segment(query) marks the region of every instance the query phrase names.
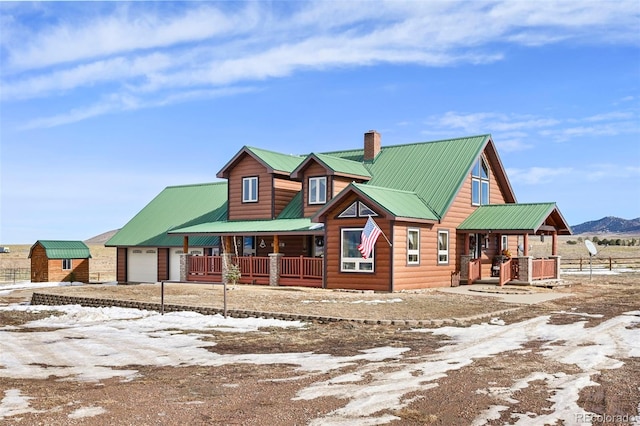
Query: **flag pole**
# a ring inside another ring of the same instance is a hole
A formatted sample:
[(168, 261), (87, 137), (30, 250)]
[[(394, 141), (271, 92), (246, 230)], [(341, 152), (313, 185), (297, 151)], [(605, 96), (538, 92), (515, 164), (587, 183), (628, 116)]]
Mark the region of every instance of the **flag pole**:
[(389, 245), (391, 248), (392, 246), (392, 244), (384, 232), (377, 224), (373, 218), (372, 218), (370, 214), (369, 217), (376, 225), (385, 239)]

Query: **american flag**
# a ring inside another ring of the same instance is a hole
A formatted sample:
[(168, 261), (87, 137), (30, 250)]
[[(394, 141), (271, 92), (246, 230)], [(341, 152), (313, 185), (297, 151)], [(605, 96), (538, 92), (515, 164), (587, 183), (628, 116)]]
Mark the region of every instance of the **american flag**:
[(357, 249), (361, 252), (363, 258), (366, 259), (370, 256), (377, 239), (382, 232), (374, 220), (369, 216), (361, 235), (361, 242)]

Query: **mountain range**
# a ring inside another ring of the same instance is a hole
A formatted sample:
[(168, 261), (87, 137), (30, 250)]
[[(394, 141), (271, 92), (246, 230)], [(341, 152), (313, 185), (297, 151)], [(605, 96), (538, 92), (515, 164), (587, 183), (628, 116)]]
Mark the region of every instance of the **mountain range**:
[(635, 219), (628, 220), (612, 216), (608, 216), (598, 220), (590, 221), (577, 225), (572, 225), (571, 227), (574, 234), (596, 233), (599, 234), (619, 234), (640, 233), (640, 217)]

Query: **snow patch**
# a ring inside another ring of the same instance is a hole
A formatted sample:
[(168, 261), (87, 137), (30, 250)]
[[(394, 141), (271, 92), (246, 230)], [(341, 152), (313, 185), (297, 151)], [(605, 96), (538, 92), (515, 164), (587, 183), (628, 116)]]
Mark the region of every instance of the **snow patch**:
[(107, 412), (104, 408), (100, 407), (84, 407), (76, 410), (69, 414), (68, 417), (72, 419), (78, 419), (82, 418), (93, 417), (103, 414)]

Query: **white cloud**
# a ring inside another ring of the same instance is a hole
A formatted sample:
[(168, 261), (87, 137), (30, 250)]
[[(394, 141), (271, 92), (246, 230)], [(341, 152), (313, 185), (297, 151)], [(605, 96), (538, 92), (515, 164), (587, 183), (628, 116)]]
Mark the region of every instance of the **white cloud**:
[(467, 134), (480, 134), (491, 133), (503, 151), (516, 151), (533, 148), (539, 140), (558, 142), (563, 142), (582, 137), (609, 136), (640, 133), (640, 122), (634, 112), (617, 110), (605, 112), (587, 117), (571, 118), (553, 118), (522, 114), (495, 112), (485, 112), (465, 113), (453, 111), (449, 111), (443, 114), (429, 116), (425, 121), (429, 129), (423, 133), (440, 134), (451, 134), (450, 130), (461, 131)]
[[(567, 40), (597, 44), (620, 42), (637, 44), (638, 3), (630, 1), (602, 3), (565, 1), (539, 3), (490, 1), (464, 2), (391, 2), (380, 2), (374, 7), (362, 7), (362, 3), (346, 2), (278, 3), (182, 3), (178, 5), (118, 4), (89, 5), (24, 7), (24, 17), (16, 7), (2, 7), (3, 39), (2, 101), (64, 95), (76, 90), (93, 89), (93, 102), (56, 117), (36, 118), (27, 127), (56, 126), (104, 114), (130, 109), (132, 105), (108, 99), (138, 97), (136, 108), (148, 107), (158, 103), (148, 98), (157, 92), (208, 90), (287, 76), (301, 70), (364, 66), (382, 63), (445, 66), (462, 63), (483, 64), (502, 60), (505, 56), (500, 46), (507, 44), (537, 45), (561, 42)], [(493, 132), (553, 126), (555, 120), (543, 117), (467, 116), (447, 118), (464, 130), (489, 121)], [(71, 7), (88, 13), (65, 13)], [(165, 100), (180, 98), (164, 93)], [(37, 26), (29, 24), (30, 19), (38, 22)]]
[(574, 171), (572, 168), (556, 168), (536, 167), (532, 167), (528, 169), (507, 169), (507, 173), (510, 177), (511, 182), (529, 185), (536, 185), (544, 183), (549, 183), (563, 176), (571, 175)]
[(21, 127), (22, 130), (41, 128), (49, 128), (81, 121), (85, 119), (101, 115), (122, 111), (134, 110), (158, 107), (199, 99), (209, 99), (246, 93), (256, 90), (250, 87), (230, 87), (226, 88), (203, 90), (192, 90), (173, 93), (152, 99), (148, 98), (144, 98), (124, 92), (109, 95), (106, 99), (96, 104), (71, 110), (63, 113), (51, 116), (37, 118), (30, 121)]
[(152, 8), (141, 8), (117, 7), (111, 15), (92, 17), (87, 20), (80, 18), (80, 22), (69, 22), (64, 20), (60, 23), (37, 30), (26, 40), (5, 45), (9, 58), (6, 65), (13, 69), (35, 69), (53, 65), (144, 49), (172, 46), (178, 44), (201, 40), (223, 35), (234, 35), (241, 31), (248, 31), (257, 21), (258, 17), (254, 12), (252, 3), (246, 3), (246, 7), (238, 13), (226, 13), (211, 6), (199, 4), (191, 9), (186, 9), (183, 13), (162, 15)]

